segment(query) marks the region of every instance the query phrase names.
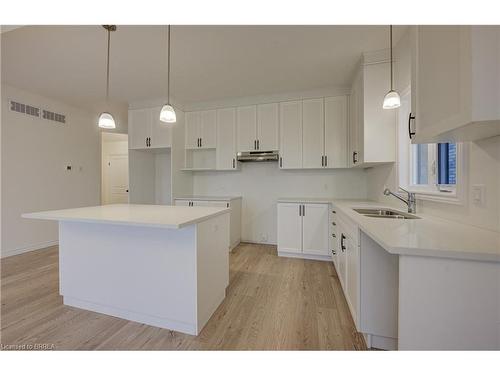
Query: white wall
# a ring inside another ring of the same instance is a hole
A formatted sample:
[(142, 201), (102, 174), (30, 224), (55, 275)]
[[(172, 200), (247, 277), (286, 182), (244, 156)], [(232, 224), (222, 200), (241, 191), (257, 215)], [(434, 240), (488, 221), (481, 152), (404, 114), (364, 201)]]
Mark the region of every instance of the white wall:
[(365, 171), (359, 169), (353, 170), (306, 170), (300, 171), (280, 170), (277, 162), (261, 163), (242, 163), (241, 171), (221, 172), (194, 172), (194, 195), (239, 195), (243, 196), (242, 205), (242, 241), (276, 244), (277, 226), (277, 219), (276, 200), (281, 197), (322, 197), (345, 198), (358, 198), (362, 199), (366, 197), (366, 176)]
[(101, 135), (101, 204), (108, 204), (107, 200), (108, 184), (107, 163), (111, 155), (128, 155), (128, 138), (127, 134), (109, 133), (102, 132)]
[[(417, 203), (417, 212), (423, 212), (433, 215), (493, 230), (500, 230), (500, 136), (475, 142), (469, 142), (469, 155), (467, 159), (468, 168), (467, 195), (464, 204), (460, 205), (420, 200)], [(400, 204), (398, 200), (389, 197), (385, 197), (382, 193), (385, 185), (393, 189), (397, 187), (396, 172), (397, 165), (386, 165), (367, 170), (367, 191), (369, 199), (396, 204)], [(399, 41), (394, 50), (394, 57), (396, 62), (395, 71), (395, 86), (401, 92), (410, 85), (411, 77), (409, 34), (407, 32)], [(471, 198), (471, 187), (475, 184), (484, 184), (486, 197), (484, 205), (480, 206), (474, 205)]]
[[(96, 115), (47, 98), (8, 86), (2, 85), (2, 114), (1, 118), (2, 138), (1, 156), (2, 188), (1, 205), (2, 227), (1, 249), (2, 257), (54, 244), (58, 238), (57, 223), (23, 219), (19, 216), (26, 212), (93, 205), (100, 204), (100, 144), (99, 131), (96, 125)], [(25, 103), (47, 108), (66, 115), (67, 123), (62, 124), (31, 117), (9, 111), (8, 99), (12, 99)], [(66, 171), (65, 167), (69, 162), (73, 166), (72, 171)]]

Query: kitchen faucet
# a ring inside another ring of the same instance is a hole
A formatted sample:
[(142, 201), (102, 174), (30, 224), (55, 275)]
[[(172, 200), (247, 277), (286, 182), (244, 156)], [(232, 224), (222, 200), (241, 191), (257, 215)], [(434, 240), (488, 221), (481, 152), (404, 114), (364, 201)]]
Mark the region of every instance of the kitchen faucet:
[(386, 187), (383, 193), (387, 196), (392, 195), (406, 204), (407, 204), (409, 213), (416, 213), (416, 198), (415, 193), (411, 192), (408, 191), (400, 187), (398, 188), (408, 194), (408, 198), (407, 200), (392, 192), (387, 188)]

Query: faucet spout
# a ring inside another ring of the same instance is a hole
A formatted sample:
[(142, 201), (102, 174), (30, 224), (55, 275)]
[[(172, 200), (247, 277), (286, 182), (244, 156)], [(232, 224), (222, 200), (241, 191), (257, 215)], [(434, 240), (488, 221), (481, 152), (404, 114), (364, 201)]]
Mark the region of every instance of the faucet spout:
[(416, 213), (416, 198), (415, 193), (411, 192), (408, 191), (400, 187), (398, 189), (402, 190), (408, 194), (408, 199), (405, 199), (394, 193), (389, 190), (388, 188), (384, 189), (384, 190), (383, 194), (387, 196), (391, 195), (405, 203), (408, 207), (408, 212), (411, 213)]

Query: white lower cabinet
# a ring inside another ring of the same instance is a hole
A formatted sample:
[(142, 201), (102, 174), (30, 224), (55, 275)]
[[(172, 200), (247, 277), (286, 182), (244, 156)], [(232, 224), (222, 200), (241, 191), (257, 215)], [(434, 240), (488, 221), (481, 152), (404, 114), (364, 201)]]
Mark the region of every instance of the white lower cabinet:
[(200, 197), (188, 197), (184, 198), (176, 198), (173, 203), (177, 206), (201, 207), (205, 207), (230, 208), (230, 250), (236, 247), (241, 241), (241, 197), (209, 199), (204, 199)]
[(281, 256), (289, 256), (329, 260), (329, 204), (303, 203), (285, 203), (278, 203), (278, 254)]

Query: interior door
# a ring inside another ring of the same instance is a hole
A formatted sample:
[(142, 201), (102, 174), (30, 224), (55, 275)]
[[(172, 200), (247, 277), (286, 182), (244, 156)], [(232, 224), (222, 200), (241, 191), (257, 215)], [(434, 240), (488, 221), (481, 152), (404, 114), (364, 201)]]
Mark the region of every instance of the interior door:
[(236, 149), (235, 145), (236, 141), (236, 110), (233, 108), (227, 108), (218, 110), (217, 111), (217, 128), (216, 165), (216, 169), (221, 170), (228, 170), (236, 168)]
[(280, 146), (280, 166), (283, 168), (302, 168), (302, 101), (292, 101), (280, 103), (280, 135), (281, 139)]
[(200, 112), (187, 112), (185, 116), (185, 147), (189, 149), (199, 148), (200, 129), (201, 123), (201, 116)]
[(302, 157), (303, 161), (303, 168), (323, 168), (324, 144), (324, 101), (322, 97), (317, 99), (303, 100), (303, 151)]
[(237, 152), (244, 151), (255, 151), (255, 142), (257, 138), (257, 118), (256, 105), (240, 107), (237, 108)]
[(258, 105), (257, 110), (257, 129), (258, 149), (263, 151), (278, 150), (279, 148), (279, 103), (271, 103), (269, 104)]
[(201, 122), (200, 129), (201, 147), (204, 148), (216, 148), (216, 110), (205, 111), (201, 112)]
[(150, 135), (150, 111), (147, 109), (134, 109), (129, 111), (128, 129), (129, 139), (129, 149), (143, 149), (147, 148), (146, 140)]
[(171, 147), (171, 137), (172, 128), (175, 124), (170, 124), (160, 121), (159, 118), (161, 107), (157, 107), (150, 110), (151, 120), (151, 148), (164, 148)]
[(108, 161), (108, 187), (107, 202), (108, 204), (127, 203), (129, 202), (129, 192), (128, 159), (128, 155), (110, 155)]
[(325, 152), (327, 168), (347, 168), (347, 130), (347, 96), (338, 96), (334, 97), (325, 98), (325, 109), (324, 107), (325, 117), (324, 127), (325, 135)]
[(277, 239), (279, 252), (300, 253), (302, 252), (302, 217), (299, 210), (301, 204), (291, 203), (278, 203), (278, 232)]
[(304, 206), (302, 220), (303, 218), (303, 253), (306, 254), (328, 256), (329, 254), (329, 231), (328, 220), (329, 216), (327, 204), (305, 204)]

